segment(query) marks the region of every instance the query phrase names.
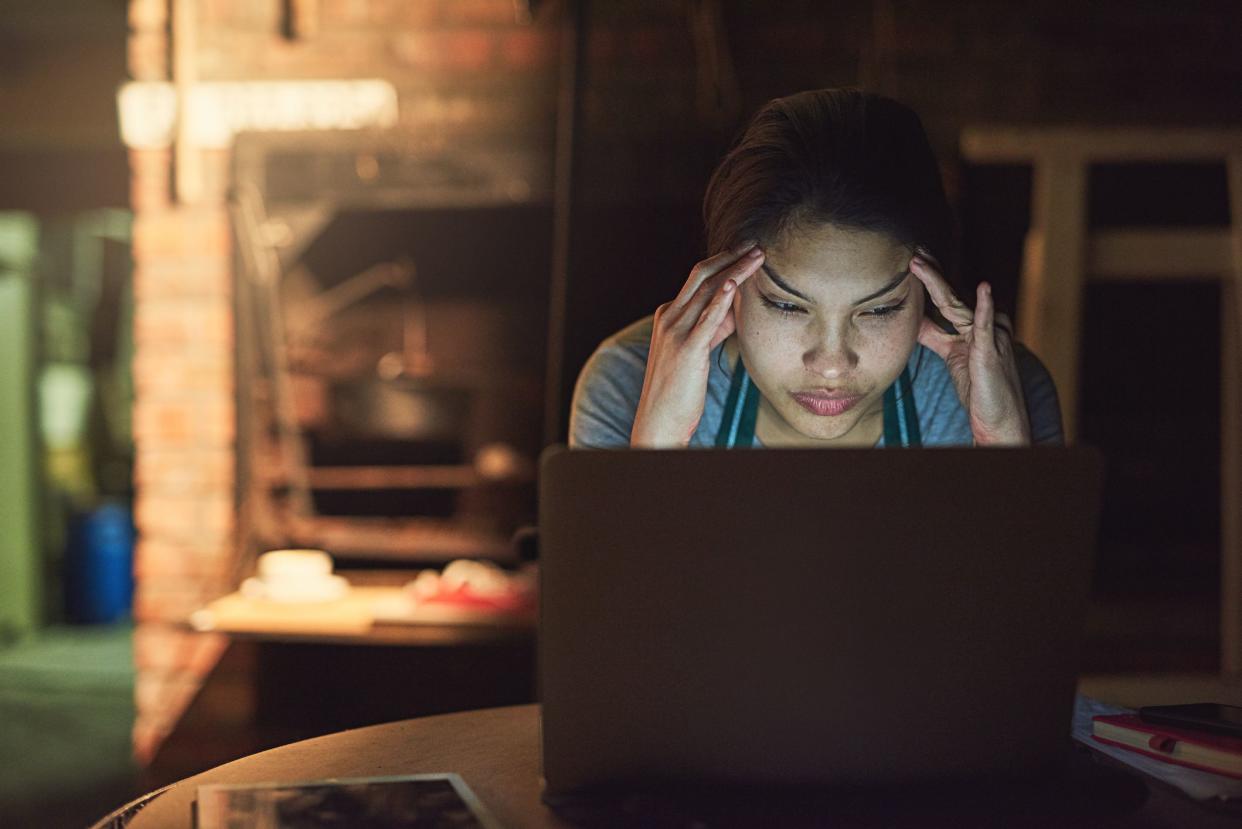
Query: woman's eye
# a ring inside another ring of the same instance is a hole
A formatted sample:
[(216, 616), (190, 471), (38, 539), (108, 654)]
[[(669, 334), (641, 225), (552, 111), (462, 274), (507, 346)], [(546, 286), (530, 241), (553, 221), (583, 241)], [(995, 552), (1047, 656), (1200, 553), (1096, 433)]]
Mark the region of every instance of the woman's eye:
[(799, 306), (774, 300), (759, 292), (759, 296), (764, 305), (778, 312), (783, 316), (787, 316), (794, 313), (804, 312)]
[(866, 315), (877, 318), (882, 318), (892, 316), (904, 307), (905, 300), (891, 305), (877, 307), (866, 312)]

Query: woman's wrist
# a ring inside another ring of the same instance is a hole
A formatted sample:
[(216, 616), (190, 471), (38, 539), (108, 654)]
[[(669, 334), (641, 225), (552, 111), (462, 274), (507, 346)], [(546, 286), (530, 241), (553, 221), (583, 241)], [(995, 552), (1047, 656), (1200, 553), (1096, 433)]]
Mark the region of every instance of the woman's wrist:
[(986, 429), (971, 427), (975, 446), (995, 446), (1026, 447), (1032, 444), (1029, 427), (1025, 423), (1019, 422), (996, 429)]
[(670, 449), (685, 448), (688, 444), (688, 439), (680, 440), (673, 436), (654, 430), (649, 430), (636, 425), (631, 434), (630, 444), (631, 448), (658, 449)]

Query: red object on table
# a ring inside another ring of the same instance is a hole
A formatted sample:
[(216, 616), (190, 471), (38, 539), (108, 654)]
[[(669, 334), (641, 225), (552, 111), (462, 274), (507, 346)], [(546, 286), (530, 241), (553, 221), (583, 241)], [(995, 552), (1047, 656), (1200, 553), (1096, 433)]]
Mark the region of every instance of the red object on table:
[(1242, 779), (1242, 739), (1199, 731), (1152, 724), (1133, 714), (1093, 716), (1093, 739), (1163, 761), (1217, 774)]

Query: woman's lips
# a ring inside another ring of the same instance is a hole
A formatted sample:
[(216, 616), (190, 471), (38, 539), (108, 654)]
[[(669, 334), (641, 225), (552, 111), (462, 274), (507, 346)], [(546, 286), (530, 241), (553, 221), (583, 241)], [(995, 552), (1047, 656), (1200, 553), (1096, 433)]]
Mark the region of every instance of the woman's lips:
[(819, 416), (833, 416), (842, 414), (854, 406), (864, 398), (860, 395), (846, 395), (839, 393), (813, 392), (799, 392), (791, 394), (795, 401), (812, 413)]

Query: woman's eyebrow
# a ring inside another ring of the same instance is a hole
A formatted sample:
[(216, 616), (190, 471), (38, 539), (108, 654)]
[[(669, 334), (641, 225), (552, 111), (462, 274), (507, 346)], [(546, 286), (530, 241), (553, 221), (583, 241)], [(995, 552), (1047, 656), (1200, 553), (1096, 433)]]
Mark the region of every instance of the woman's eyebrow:
[(888, 293), (900, 285), (910, 274), (909, 269), (897, 274), (889, 283), (879, 290), (855, 302), (855, 306), (859, 306), (878, 298)]
[(759, 266), (768, 276), (777, 287), (789, 294), (799, 298), (811, 304), (815, 304), (813, 300), (795, 289), (785, 282), (775, 270), (765, 263)]
[[(797, 297), (809, 303), (814, 304), (813, 300), (795, 289), (782, 279), (780, 275), (765, 262), (760, 267), (778, 288), (793, 296)], [(885, 295), (900, 285), (911, 274), (908, 269), (894, 276), (892, 280), (879, 290), (855, 302), (853, 306), (859, 306)]]

